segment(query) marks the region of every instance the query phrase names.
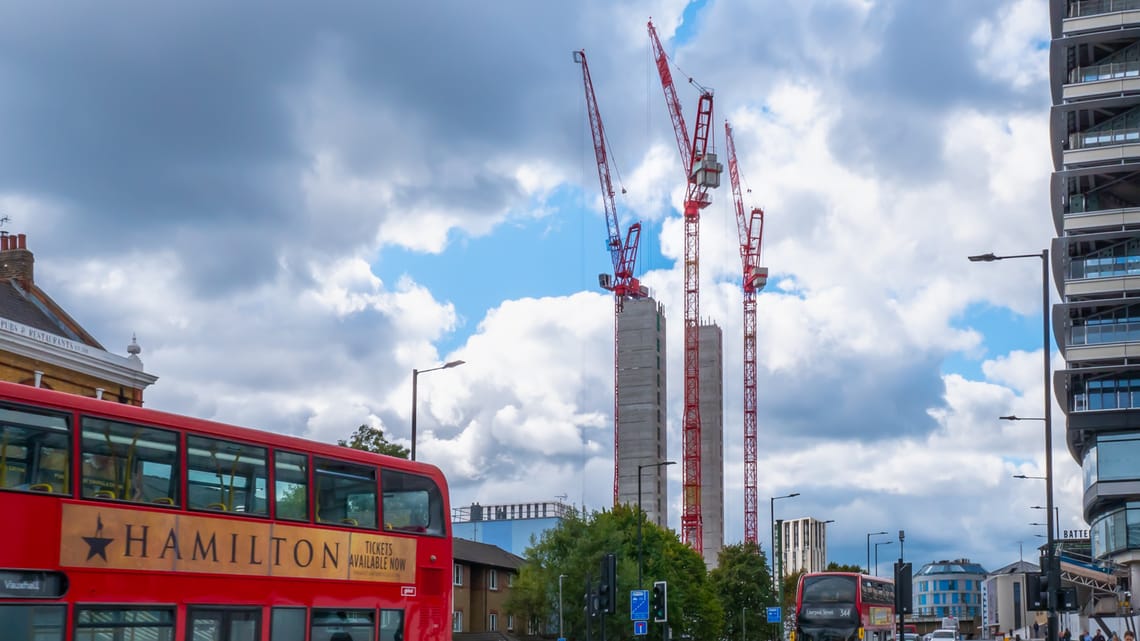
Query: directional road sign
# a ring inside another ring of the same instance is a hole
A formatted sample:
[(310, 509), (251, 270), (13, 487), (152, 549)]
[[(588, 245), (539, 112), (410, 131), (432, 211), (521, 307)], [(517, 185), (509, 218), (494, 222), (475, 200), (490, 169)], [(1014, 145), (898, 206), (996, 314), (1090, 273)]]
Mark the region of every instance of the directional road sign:
[(630, 590), (630, 616), (632, 621), (645, 621), (649, 619), (649, 590), (640, 589), (640, 590)]
[(779, 623), (782, 621), (781, 612), (781, 607), (766, 607), (767, 623)]
[(634, 623), (634, 636), (644, 636), (648, 634), (648, 625), (646, 620), (635, 620)]

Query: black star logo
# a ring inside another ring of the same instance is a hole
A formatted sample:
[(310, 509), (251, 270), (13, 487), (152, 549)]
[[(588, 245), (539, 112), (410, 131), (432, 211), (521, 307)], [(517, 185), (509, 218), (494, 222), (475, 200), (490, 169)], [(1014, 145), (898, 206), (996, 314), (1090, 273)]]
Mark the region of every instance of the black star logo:
[(101, 557), (104, 561), (108, 561), (106, 553), (106, 548), (115, 539), (102, 537), (103, 524), (100, 516), (97, 516), (97, 526), (93, 537), (82, 537), (89, 547), (89, 551), (86, 560), (90, 560), (97, 555)]

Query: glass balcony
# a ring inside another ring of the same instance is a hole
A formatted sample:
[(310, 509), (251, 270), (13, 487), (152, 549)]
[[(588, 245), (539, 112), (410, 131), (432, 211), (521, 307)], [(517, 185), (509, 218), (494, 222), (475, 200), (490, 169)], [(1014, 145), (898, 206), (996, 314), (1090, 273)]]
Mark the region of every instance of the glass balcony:
[(1069, 138), (1069, 149), (1081, 149), (1140, 142), (1140, 127), (1134, 126), (1129, 127), (1107, 128), (1095, 131), (1072, 133)]
[(1073, 346), (1092, 345), (1140, 341), (1140, 322), (1123, 322), (1119, 323), (1075, 326), (1070, 331), (1069, 345)]
[(1140, 61), (1124, 61), (1076, 68), (1069, 72), (1069, 84), (1094, 82), (1098, 81), (1134, 77), (1140, 76)]
[(1140, 255), (1122, 255), (1120, 256), (1092, 257), (1081, 259), (1073, 259), (1069, 269), (1068, 278), (1074, 280), (1082, 280), (1136, 275), (1140, 275)]
[(1069, 3), (1069, 17), (1073, 18), (1133, 10), (1140, 10), (1140, 0), (1081, 0)]

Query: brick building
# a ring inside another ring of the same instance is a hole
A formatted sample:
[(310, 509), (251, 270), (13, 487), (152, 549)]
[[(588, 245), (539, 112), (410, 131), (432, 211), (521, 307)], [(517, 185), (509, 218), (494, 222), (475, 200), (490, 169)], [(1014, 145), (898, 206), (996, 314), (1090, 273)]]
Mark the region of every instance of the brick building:
[(528, 631), (518, 629), (524, 622), (516, 620), (514, 616), (506, 611), (505, 605), (519, 571), (524, 563), (524, 559), (495, 546), (455, 537), (453, 541), (453, 634), (494, 632), (520, 634)]

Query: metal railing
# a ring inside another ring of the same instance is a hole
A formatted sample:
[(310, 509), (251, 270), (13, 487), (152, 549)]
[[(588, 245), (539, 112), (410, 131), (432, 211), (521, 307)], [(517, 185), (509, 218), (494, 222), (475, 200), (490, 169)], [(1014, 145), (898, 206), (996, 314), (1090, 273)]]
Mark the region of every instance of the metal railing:
[(1069, 4), (1069, 17), (1071, 18), (1140, 9), (1140, 0), (1079, 0)]
[(1140, 127), (1131, 126), (1129, 127), (1119, 127), (1094, 131), (1078, 132), (1070, 134), (1068, 149), (1080, 149), (1140, 142)]
[(1071, 329), (1069, 345), (1095, 345), (1124, 342), (1140, 341), (1140, 322), (1124, 322), (1110, 324), (1079, 326), (1075, 326)]
[(1085, 83), (1106, 80), (1140, 76), (1140, 61), (1126, 61), (1079, 67), (1069, 71), (1069, 83)]

